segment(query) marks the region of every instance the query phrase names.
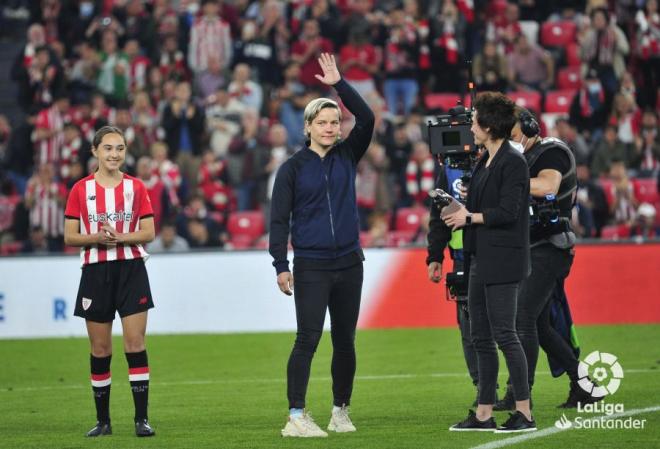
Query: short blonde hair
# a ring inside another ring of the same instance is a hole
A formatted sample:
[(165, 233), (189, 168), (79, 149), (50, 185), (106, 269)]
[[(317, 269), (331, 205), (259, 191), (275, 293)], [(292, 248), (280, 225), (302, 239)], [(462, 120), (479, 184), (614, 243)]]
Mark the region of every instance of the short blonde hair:
[[(341, 122), (342, 116), (341, 110), (337, 102), (331, 99), (322, 97), (313, 100), (308, 103), (305, 108), (304, 113), (304, 123), (309, 124), (316, 118), (322, 109), (327, 108), (333, 108), (337, 110), (339, 119)], [(309, 133), (305, 130), (305, 135), (309, 138)]]

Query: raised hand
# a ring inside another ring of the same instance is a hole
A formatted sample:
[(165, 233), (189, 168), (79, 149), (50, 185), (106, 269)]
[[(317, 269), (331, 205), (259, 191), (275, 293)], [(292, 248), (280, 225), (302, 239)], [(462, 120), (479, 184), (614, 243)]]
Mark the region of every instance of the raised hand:
[(316, 74), (315, 76), (318, 80), (324, 84), (329, 85), (333, 85), (337, 83), (341, 78), (335, 60), (334, 55), (327, 53), (322, 53), (318, 59), (319, 64), (323, 72), (323, 76)]

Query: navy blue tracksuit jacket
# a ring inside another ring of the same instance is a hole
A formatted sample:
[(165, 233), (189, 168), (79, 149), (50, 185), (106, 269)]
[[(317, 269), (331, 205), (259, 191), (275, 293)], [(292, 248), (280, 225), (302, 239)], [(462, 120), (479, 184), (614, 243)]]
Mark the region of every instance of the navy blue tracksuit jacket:
[(306, 146), (293, 155), (278, 169), (272, 194), (269, 251), (274, 259), (273, 265), (278, 273), (289, 271), (289, 263), (287, 259), (287, 245), (290, 232), (295, 256), (308, 259), (335, 259), (360, 250), (358, 217), (355, 186), (357, 164), (368, 148), (371, 141), (374, 125), (374, 115), (368, 106), (355, 90), (342, 79), (333, 86), (344, 104), (355, 117), (356, 122), (348, 137), (335, 145), (323, 158)]

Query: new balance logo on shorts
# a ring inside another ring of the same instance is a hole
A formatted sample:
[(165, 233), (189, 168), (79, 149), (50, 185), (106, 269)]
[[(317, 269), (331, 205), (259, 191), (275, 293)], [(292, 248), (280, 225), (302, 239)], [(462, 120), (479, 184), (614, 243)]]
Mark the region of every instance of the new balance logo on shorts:
[(88, 310), (91, 305), (92, 301), (92, 299), (87, 298), (83, 297), (82, 300), (82, 306), (84, 310)]
[(138, 302), (140, 305), (147, 304), (148, 300), (149, 299), (145, 296), (141, 298), (140, 298)]

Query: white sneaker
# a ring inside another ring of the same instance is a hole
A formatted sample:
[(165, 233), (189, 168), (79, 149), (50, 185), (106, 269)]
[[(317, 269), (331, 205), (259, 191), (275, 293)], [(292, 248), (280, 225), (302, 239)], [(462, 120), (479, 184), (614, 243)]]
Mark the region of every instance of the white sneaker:
[(349, 432), (355, 432), (357, 429), (353, 424), (349, 416), (349, 412), (347, 406), (342, 406), (339, 410), (335, 412), (333, 411), (328, 427), (328, 430), (340, 433)]
[(309, 413), (305, 412), (299, 417), (294, 418), (289, 417), (284, 429), (280, 430), (283, 437), (326, 437), (329, 435), (319, 427), (314, 421)]

